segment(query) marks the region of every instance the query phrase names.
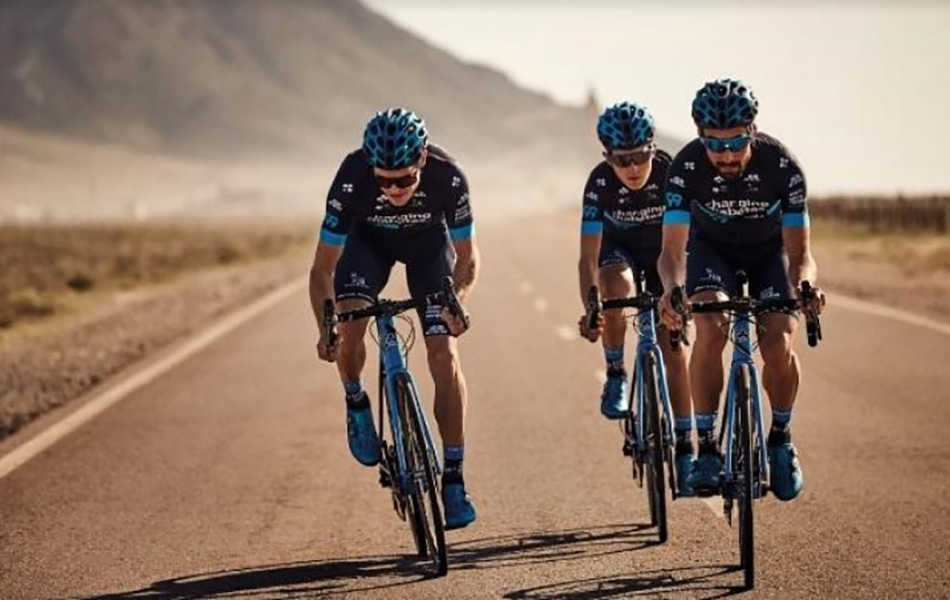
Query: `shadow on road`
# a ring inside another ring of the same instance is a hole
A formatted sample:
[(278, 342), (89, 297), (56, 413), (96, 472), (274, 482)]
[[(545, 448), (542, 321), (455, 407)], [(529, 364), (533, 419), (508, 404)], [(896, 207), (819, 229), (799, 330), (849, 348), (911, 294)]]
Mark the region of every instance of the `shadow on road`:
[[(196, 598), (218, 598), (227, 596), (293, 598), (350, 594), (396, 587), (420, 582), (428, 578), (429, 564), (414, 557), (393, 555), (324, 560), (274, 565), (186, 576), (159, 581), (140, 590), (90, 597), (96, 600), (184, 600)], [(452, 544), (449, 548), (450, 571), (501, 569), (533, 564), (565, 561), (592, 560), (611, 554), (635, 551), (655, 545), (655, 531), (646, 525), (613, 525), (551, 532), (534, 532), (469, 540)], [(704, 590), (731, 593), (732, 588), (712, 586), (711, 579), (730, 571), (731, 567), (698, 567), (689, 569), (655, 571), (636, 575), (575, 581), (514, 591), (504, 597), (513, 598), (612, 598), (653, 590), (698, 592)]]
[(727, 597), (747, 591), (741, 586), (730, 586), (719, 583), (723, 576), (740, 571), (740, 567), (736, 565), (727, 566), (704, 566), (641, 572), (627, 576), (604, 577), (569, 581), (519, 590), (505, 594), (504, 598), (515, 600), (545, 600), (549, 599), (570, 600), (588, 600), (635, 597), (642, 595), (652, 596), (664, 593), (684, 594), (691, 598), (701, 598), (705, 600)]

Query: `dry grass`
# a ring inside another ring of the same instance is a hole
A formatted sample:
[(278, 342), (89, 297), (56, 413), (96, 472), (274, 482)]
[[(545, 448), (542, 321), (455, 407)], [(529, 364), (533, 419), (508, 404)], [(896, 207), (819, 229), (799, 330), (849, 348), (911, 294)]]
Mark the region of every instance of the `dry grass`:
[(816, 220), (814, 227), (814, 237), (816, 244), (830, 246), (857, 260), (869, 262), (880, 261), (897, 267), (906, 275), (912, 277), (918, 276), (950, 274), (950, 236), (932, 233), (910, 233), (906, 232), (872, 233), (866, 225), (846, 225)]
[(150, 224), (143, 225), (19, 226), (0, 226), (0, 328), (8, 329), (22, 323), (67, 311), (77, 297), (97, 291), (122, 290), (167, 281), (185, 272), (278, 256), (311, 243), (313, 232), (303, 227), (289, 226), (262, 227), (229, 225)]

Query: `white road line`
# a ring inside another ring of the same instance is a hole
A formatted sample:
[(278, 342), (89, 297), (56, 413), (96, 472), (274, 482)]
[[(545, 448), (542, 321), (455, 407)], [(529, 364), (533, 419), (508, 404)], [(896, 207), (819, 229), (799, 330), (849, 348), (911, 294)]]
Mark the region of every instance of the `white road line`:
[(564, 340), (567, 341), (573, 341), (579, 337), (576, 331), (576, 329), (566, 325), (557, 325), (555, 329), (556, 334)]
[(0, 480), (4, 477), (133, 392), (152, 381), (231, 331), (285, 299), (305, 286), (308, 279), (302, 278), (285, 285), (251, 304), (225, 317), (187, 341), (176, 351), (89, 400), (82, 407), (17, 448), (0, 458)]
[(548, 308), (549, 304), (547, 300), (543, 298), (536, 298), (533, 304), (534, 308), (539, 312), (545, 312)]
[(950, 335), (950, 325), (949, 325), (904, 311), (843, 295), (828, 293), (828, 300), (829, 305), (867, 314), (889, 318), (905, 323), (925, 328), (946, 335)]

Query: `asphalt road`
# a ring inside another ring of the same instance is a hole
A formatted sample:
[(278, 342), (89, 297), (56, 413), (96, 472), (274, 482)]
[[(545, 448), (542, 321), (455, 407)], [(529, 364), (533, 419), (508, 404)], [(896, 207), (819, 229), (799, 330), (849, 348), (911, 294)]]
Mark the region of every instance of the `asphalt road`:
[[(557, 216), (506, 226), (485, 224), (479, 232), (485, 269), (472, 303), (474, 329), (460, 341), (470, 388), (466, 476), (480, 512), (477, 524), (449, 535), (450, 576), (426, 580), (414, 560), (408, 528), (393, 513), (388, 492), (378, 488), (376, 471), (359, 466), (347, 453), (341, 392), (334, 369), (315, 360), (316, 331), (304, 292), (294, 294), (165, 373), (0, 480), (0, 598), (293, 598), (353, 596), (387, 598), (618, 598), (631, 596), (709, 598), (741, 593), (736, 536), (710, 503), (689, 498), (670, 506), (670, 542), (659, 546), (649, 526), (644, 492), (633, 483), (617, 424), (603, 420), (598, 411), (601, 351), (571, 334), (581, 306), (575, 289), (576, 229), (572, 218)], [(772, 598), (950, 598), (950, 335), (832, 305), (824, 321), (825, 343), (815, 351), (800, 343), (804, 377), (793, 426), (807, 482), (801, 499), (786, 505), (770, 498), (756, 505), (758, 587), (746, 596)], [(54, 415), (0, 446), (6, 453), (63, 416)], [(423, 356), (416, 352), (412, 362), (425, 399), (432, 399)]]

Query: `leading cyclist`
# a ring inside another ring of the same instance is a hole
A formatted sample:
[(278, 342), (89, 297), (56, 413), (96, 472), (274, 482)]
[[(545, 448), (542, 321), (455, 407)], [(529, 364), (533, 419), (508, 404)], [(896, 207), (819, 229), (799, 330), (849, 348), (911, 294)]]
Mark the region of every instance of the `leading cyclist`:
[[(378, 112), (365, 127), (362, 147), (345, 157), (330, 188), (319, 242), (310, 275), (310, 299), (318, 323), (323, 323), (324, 300), (334, 296), (342, 312), (363, 307), (375, 301), (386, 283), (395, 262), (405, 263), (409, 293), (418, 300), (441, 291), (445, 276), (452, 276), (460, 302), (471, 292), (479, 266), (466, 176), (444, 150), (428, 143), (428, 133), (422, 117), (401, 107)], [(446, 529), (465, 527), (476, 519), (475, 507), (465, 488), (462, 469), (464, 454), (464, 420), (467, 395), (455, 338), (467, 329), (468, 315), (453, 317), (443, 305), (432, 304), (419, 311), (426, 345), (429, 368), (435, 384), (435, 414), (443, 444), (444, 467), (442, 491)], [(379, 443), (368, 398), (361, 377), (367, 354), (364, 340), (368, 319), (341, 324), (339, 341), (330, 347), (322, 329), (317, 351), (322, 360), (336, 361), (345, 392), (348, 444), (353, 455), (362, 465), (373, 466), (380, 461)]]
[[(723, 300), (739, 291), (735, 276), (737, 269), (747, 271), (751, 294), (760, 299), (798, 297), (801, 281), (816, 282), (817, 267), (811, 253), (805, 177), (797, 161), (778, 140), (758, 131), (755, 122), (759, 105), (750, 87), (738, 80), (723, 79), (706, 83), (696, 94), (692, 104), (692, 116), (700, 136), (682, 149), (673, 161), (667, 180), (662, 252), (658, 267), (666, 291), (661, 304), (664, 320), (675, 329), (685, 324), (670, 302), (673, 288), (685, 285), (687, 294), (695, 301)], [(762, 382), (772, 407), (772, 420), (767, 445), (770, 467), (770, 487), (778, 499), (787, 501), (798, 497), (803, 485), (802, 469), (789, 427), (800, 378), (800, 363), (791, 345), (798, 323), (796, 314), (772, 313), (760, 317), (759, 347), (764, 363)], [(696, 334), (689, 369), (700, 450), (688, 482), (699, 496), (717, 493), (722, 462), (716, 441), (715, 426), (724, 377), (722, 358), (729, 322), (724, 314), (696, 314)], [(818, 315), (825, 299), (818, 289), (804, 310)]]

